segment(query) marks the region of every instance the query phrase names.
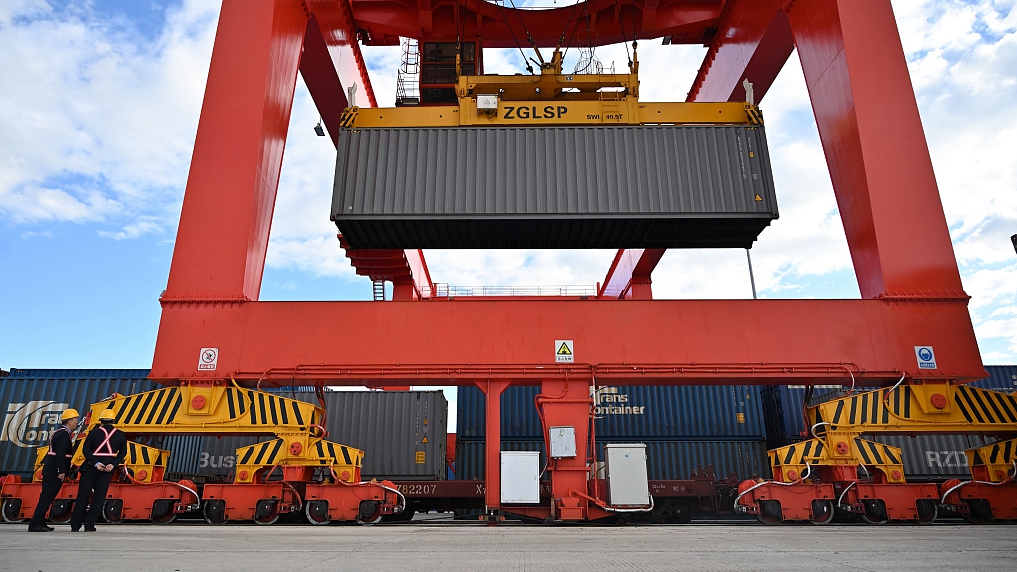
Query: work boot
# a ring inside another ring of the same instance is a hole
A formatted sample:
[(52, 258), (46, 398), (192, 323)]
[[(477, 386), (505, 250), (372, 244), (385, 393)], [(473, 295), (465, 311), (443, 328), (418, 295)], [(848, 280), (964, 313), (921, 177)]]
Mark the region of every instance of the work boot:
[(84, 530), (86, 532), (96, 532), (97, 529), (94, 527), (85, 527)]
[(53, 528), (46, 525), (30, 525), (28, 529), (29, 532), (49, 532), (54, 530)]

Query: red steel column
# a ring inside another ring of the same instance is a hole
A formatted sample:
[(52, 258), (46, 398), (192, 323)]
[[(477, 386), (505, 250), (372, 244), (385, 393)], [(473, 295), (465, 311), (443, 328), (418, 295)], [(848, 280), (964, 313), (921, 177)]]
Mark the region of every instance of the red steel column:
[(182, 210), (165, 299), (197, 299), (256, 300), (259, 295), (275, 200), (307, 18), (299, 2), (291, 0), (224, 0), (222, 7)]
[(500, 396), (511, 383), (507, 381), (484, 380), (475, 382), (486, 395), (486, 413), (485, 484), (486, 488), (485, 497), (486, 512), (489, 514), (500, 509), (500, 468), (501, 464), (500, 455)]
[(788, 0), (727, 0), (718, 22), (718, 29), (688, 96), (687, 101), (745, 101), (745, 92), (742, 82), (746, 78), (754, 85), (755, 103), (759, 103), (786, 62), (794, 49), (794, 42), (788, 19), (781, 8)]
[(810, 95), (863, 299), (887, 296), (954, 297), (964, 296), (933, 169), (890, 0), (796, 0), (787, 9)]
[[(582, 520), (588, 517), (588, 500), (573, 493), (588, 494), (589, 468), (587, 464), (590, 419), (592, 403), (589, 380), (546, 381), (542, 383), (539, 399), (543, 417), (544, 440), (548, 441), (548, 428), (560, 426), (573, 426), (576, 438), (576, 456), (571, 458), (549, 459), (548, 465), (551, 476), (552, 504), (552, 514), (559, 520)], [(549, 441), (546, 449), (551, 450)]]

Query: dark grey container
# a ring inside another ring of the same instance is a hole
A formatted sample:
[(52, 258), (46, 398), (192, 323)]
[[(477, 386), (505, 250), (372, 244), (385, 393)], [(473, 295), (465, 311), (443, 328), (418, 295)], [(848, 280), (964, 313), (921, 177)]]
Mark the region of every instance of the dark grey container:
[(331, 217), (352, 248), (675, 248), (748, 247), (778, 214), (763, 126), (697, 126), (649, 125), (639, 126), (476, 128), (396, 128), (343, 130), (340, 137)]
[(901, 448), (906, 478), (915, 481), (944, 480), (950, 478), (970, 478), (970, 473), (964, 449), (979, 447), (995, 439), (986, 439), (978, 435), (942, 435), (920, 434), (915, 436), (886, 436), (870, 435), (865, 437), (871, 440)]
[[(375, 391), (336, 391), (324, 393), (328, 439), (366, 451), (361, 475), (365, 478), (385, 478), (399, 480), (444, 480), (446, 476), (446, 440), (448, 404), (442, 391), (379, 392)], [(204, 436), (193, 463), (196, 467), (195, 474), (227, 476), (234, 473), (236, 449), (271, 437), (254, 437), (234, 436), (224, 437)], [(313, 392), (282, 392), (284, 396), (315, 404), (319, 401)]]

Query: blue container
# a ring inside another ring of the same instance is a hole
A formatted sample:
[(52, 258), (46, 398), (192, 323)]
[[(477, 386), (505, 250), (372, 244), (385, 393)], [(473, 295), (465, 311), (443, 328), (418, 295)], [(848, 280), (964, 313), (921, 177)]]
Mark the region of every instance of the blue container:
[[(600, 386), (595, 398), (596, 432), (598, 438), (629, 438), (667, 440), (716, 440), (721, 439), (744, 440), (764, 440), (766, 435), (763, 418), (763, 407), (758, 386)], [(542, 439), (542, 428), (534, 403), (540, 387), (530, 386), (512, 386), (501, 395), (501, 437)], [(458, 389), (457, 435), (461, 438), (483, 437), (486, 433), (485, 395), (478, 387), (461, 385)]]
[[(761, 441), (689, 441), (614, 439), (597, 442), (598, 460), (604, 462), (604, 445), (612, 443), (644, 443), (647, 447), (647, 464), (648, 478), (652, 480), (680, 480), (694, 478), (694, 474), (708, 465), (712, 466), (717, 477), (724, 478), (733, 475), (740, 480), (755, 476), (766, 477), (769, 473), (765, 442)], [(464, 480), (483, 480), (485, 473), (485, 440), (473, 438), (457, 440), (457, 478)], [(501, 451), (539, 451), (541, 468), (545, 463), (545, 445), (542, 439), (506, 439), (501, 442)]]
[(16, 474), (29, 478), (33, 471), (38, 446), (48, 446), (51, 432), (60, 426), (60, 413), (67, 408), (76, 408), (83, 416), (92, 404), (100, 401), (114, 393), (129, 394), (152, 390), (158, 387), (146, 378), (150, 370), (56, 370), (12, 369), (8, 377), (0, 378), (0, 411), (4, 416), (0, 432), (0, 474)]
[(987, 365), (985, 368), (989, 374), (988, 378), (972, 382), (971, 386), (987, 389), (992, 389), (1011, 392), (1017, 389), (1017, 365)]

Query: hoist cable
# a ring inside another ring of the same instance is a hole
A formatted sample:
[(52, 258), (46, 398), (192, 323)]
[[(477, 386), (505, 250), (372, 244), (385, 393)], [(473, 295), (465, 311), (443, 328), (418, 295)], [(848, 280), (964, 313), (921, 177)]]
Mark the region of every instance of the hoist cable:
[(535, 52), (541, 66), (545, 64), (544, 60), (536, 43), (524, 21), (519, 10), (514, 4), (514, 0), (510, 0), (513, 9), (520, 21), (526, 33), (527, 38)]
[(518, 49), (524, 62), (527, 71), (532, 75), (534, 74), (534, 70), (527, 59), (519, 41), (516, 37), (504, 13), (504, 3), (498, 3), (499, 11), (502, 16), (506, 26)]
[[(589, 31), (589, 21), (588, 6), (586, 2), (583, 2), (583, 13), (581, 14), (579, 19), (576, 19), (572, 34), (569, 39), (562, 57), (563, 61), (565, 56), (571, 46), (572, 42), (575, 38), (579, 28), (580, 21), (585, 14), (588, 33)], [(592, 39), (590, 42), (591, 53), (592, 55)], [(589, 39), (589, 32), (588, 34), (588, 41)], [(567, 31), (567, 24), (566, 29)]]
[(628, 62), (630, 70), (633, 64), (631, 55), (629, 51), (627, 40), (627, 36), (624, 29), (624, 26), (621, 14), (621, 8), (619, 0), (615, 0), (615, 3), (617, 11), (617, 17), (623, 38), (623, 43), (625, 46)]

